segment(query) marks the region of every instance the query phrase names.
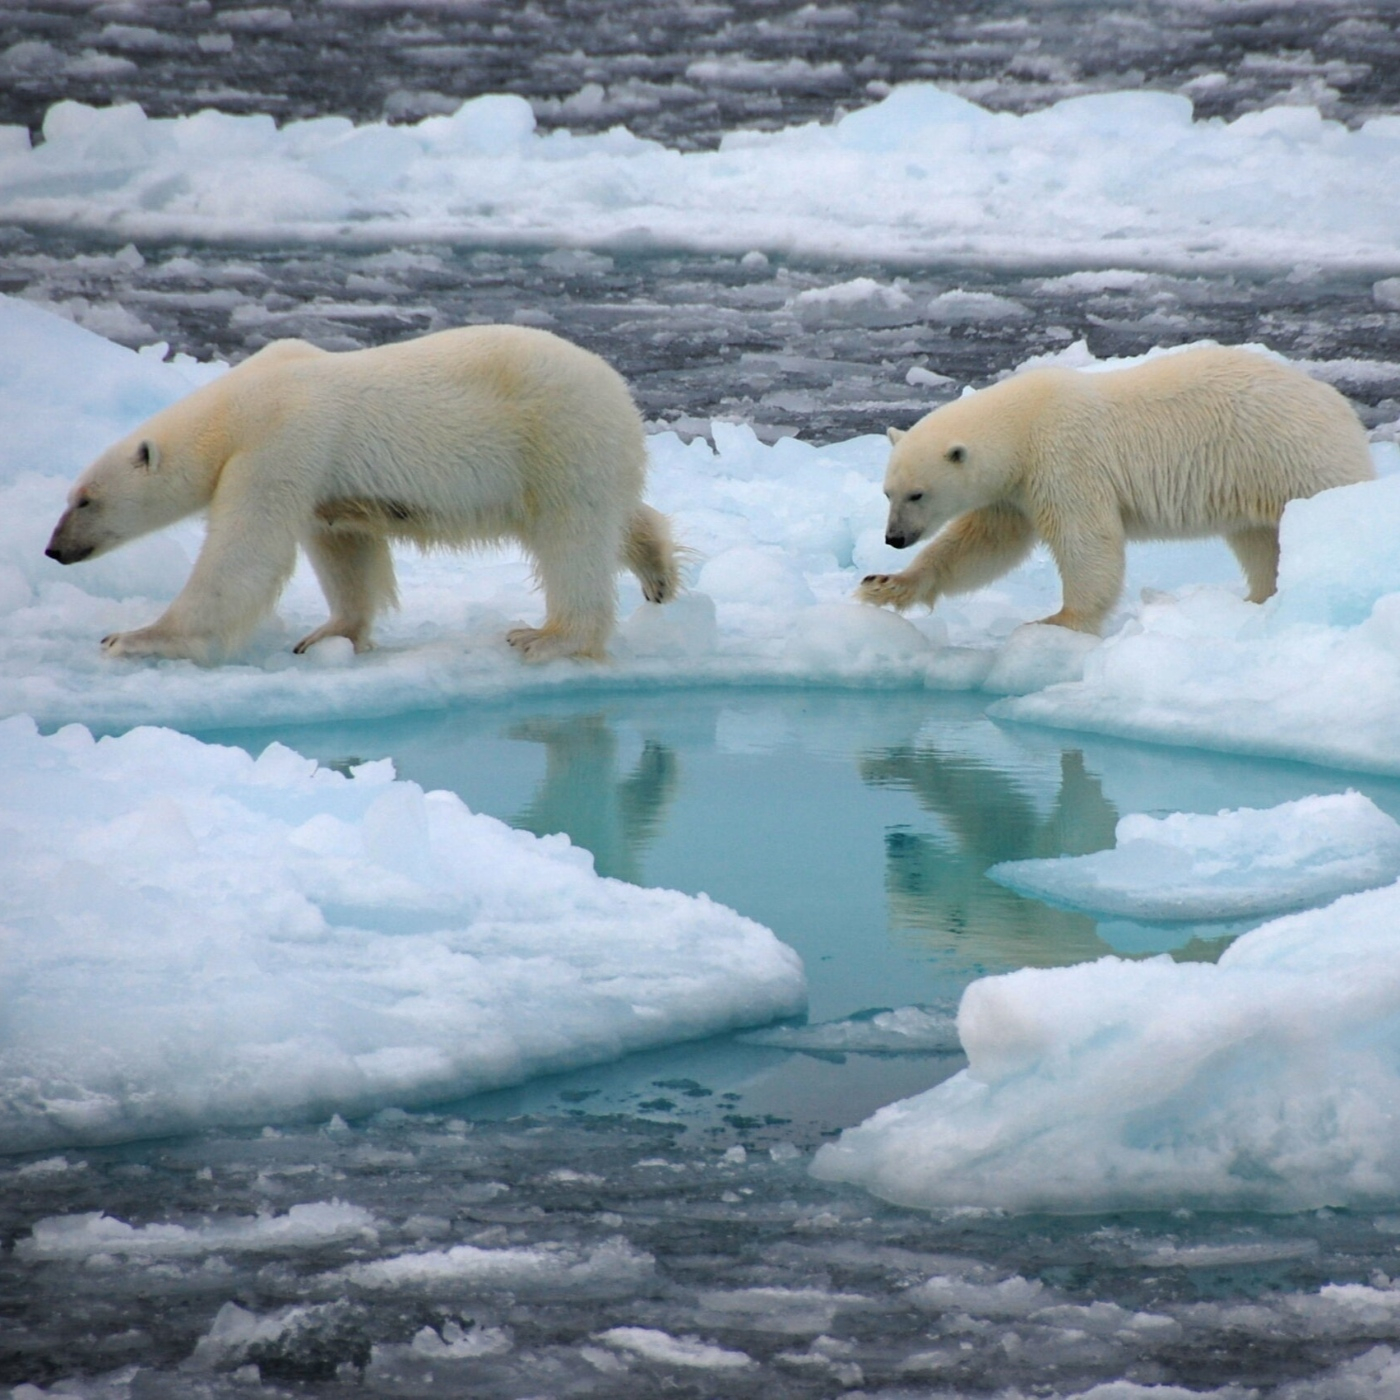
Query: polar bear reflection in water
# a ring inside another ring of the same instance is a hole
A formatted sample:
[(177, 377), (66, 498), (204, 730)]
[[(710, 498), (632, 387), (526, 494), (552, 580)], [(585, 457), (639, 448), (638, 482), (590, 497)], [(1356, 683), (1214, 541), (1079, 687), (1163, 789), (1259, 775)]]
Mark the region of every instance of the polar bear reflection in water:
[(1034, 857), (1086, 854), (1113, 846), (1118, 814), (1077, 749), (1060, 753), (1060, 788), (1048, 813), (1014, 777), (968, 755), (925, 745), (892, 749), (860, 759), (860, 775), (869, 785), (909, 790), (922, 808), (938, 817), (946, 837), (933, 836), (899, 827), (886, 831), (886, 881), (891, 929), (897, 938), (927, 946), (945, 939), (956, 960), (989, 967), (1058, 965), (1097, 958), (1113, 951), (1098, 937), (1096, 921), (1084, 913), (1053, 908), (1019, 896), (1003, 897), (984, 873), (999, 861)]
[(1113, 847), (1119, 812), (1077, 748), (1059, 751), (1059, 788), (1048, 808), (1011, 774), (972, 755), (926, 742), (865, 755), (859, 762), (862, 779), (873, 786), (910, 791), (922, 809), (939, 818), (939, 833), (928, 835), (900, 825), (886, 831), (886, 878), (891, 936), (906, 945), (943, 952), (963, 969), (979, 972), (1019, 966), (1060, 966), (1112, 955), (1170, 952), (1182, 960), (1214, 960), (1244, 924), (1158, 926), (1115, 920), (1112, 944), (1103, 937), (1104, 926), (1092, 915), (1017, 895), (988, 879), (985, 872), (1000, 861), (1084, 855)]
[(673, 748), (648, 737), (630, 773), (621, 774), (617, 732), (602, 713), (559, 717), (535, 716), (509, 727), (509, 738), (543, 744), (547, 770), (532, 800), (511, 824), (542, 836), (563, 831), (577, 845), (592, 853), (598, 874), (642, 884), (641, 856), (659, 834), (667, 810), (679, 789), (680, 765)]

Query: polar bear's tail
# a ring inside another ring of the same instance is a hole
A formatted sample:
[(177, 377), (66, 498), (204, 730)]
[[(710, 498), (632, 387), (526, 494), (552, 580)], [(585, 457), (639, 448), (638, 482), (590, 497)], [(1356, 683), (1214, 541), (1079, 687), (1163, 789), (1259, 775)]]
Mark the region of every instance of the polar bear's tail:
[(647, 600), (656, 603), (665, 603), (675, 597), (680, 584), (677, 549), (671, 534), (668, 518), (645, 503), (638, 505), (630, 520), (623, 550), (623, 563), (637, 576)]

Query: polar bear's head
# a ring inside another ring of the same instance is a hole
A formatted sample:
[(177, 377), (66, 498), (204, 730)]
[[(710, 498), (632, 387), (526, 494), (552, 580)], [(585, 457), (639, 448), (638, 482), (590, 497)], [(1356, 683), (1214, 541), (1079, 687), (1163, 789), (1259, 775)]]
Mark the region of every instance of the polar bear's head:
[(892, 428), (887, 432), (893, 448), (886, 471), (884, 489), (889, 505), (886, 542), (896, 548), (905, 548), (927, 538), (956, 517), (993, 503), (1003, 495), (1015, 474), (1018, 453), (1014, 442), (997, 419), (994, 405), (985, 401), (992, 393), (986, 390), (936, 409), (905, 432)]
[(222, 458), (199, 408), (188, 399), (155, 416), (101, 454), (80, 476), (68, 494), (67, 506), (55, 527), (45, 553), (62, 564), (69, 564), (96, 557), (128, 541), (189, 516), (209, 503)]

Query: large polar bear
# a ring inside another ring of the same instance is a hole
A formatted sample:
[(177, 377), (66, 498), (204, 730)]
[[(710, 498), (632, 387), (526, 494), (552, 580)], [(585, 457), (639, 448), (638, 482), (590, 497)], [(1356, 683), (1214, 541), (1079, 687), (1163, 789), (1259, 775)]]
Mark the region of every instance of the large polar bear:
[(643, 426), (624, 381), (604, 360), (545, 331), (511, 326), (477, 326), (362, 351), (329, 354), (301, 341), (276, 342), (151, 419), (99, 457), (76, 482), (46, 552), (63, 564), (79, 562), (207, 507), (208, 534), (186, 586), (154, 624), (103, 639), (112, 655), (217, 659), (236, 647), (273, 605), (293, 569), (299, 542), (309, 555), (331, 609), (330, 620), (297, 643), (298, 653), (325, 637), (344, 636), (365, 650), (376, 613), (397, 601), (389, 540), (431, 547), (514, 539), (532, 554), (547, 602), (544, 627), (512, 630), (508, 640), (533, 662), (563, 655), (602, 657), (615, 620), (615, 572), (622, 563), (636, 574), (649, 601), (666, 602), (677, 590), (677, 564), (666, 518), (641, 501), (647, 459)]
[(1336, 390), (1266, 356), (1235, 348), (1203, 347), (1163, 355), (1127, 369), (1089, 374), (1056, 367), (1036, 368), (936, 409), (904, 434), (891, 428), (892, 451), (884, 484), (889, 503), (887, 543), (906, 548), (952, 522), (902, 573), (868, 575), (858, 589), (861, 600), (903, 608), (979, 587), (1016, 566), (1040, 538), (1049, 546), (1062, 577), (1063, 606), (1044, 622), (1095, 633), (1118, 599), (1124, 577), (1124, 541), (1223, 535), (1245, 570), (1251, 601), (1262, 602), (1276, 590), (1280, 519), (1287, 501), (1374, 476), (1365, 433), (1349, 404)]

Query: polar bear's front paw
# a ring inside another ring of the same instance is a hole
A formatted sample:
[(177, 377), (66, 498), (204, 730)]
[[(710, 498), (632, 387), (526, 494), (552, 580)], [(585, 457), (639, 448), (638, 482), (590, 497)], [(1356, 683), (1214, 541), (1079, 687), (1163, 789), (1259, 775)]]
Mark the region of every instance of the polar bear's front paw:
[(509, 631), (506, 638), (509, 644), (521, 652), (524, 660), (534, 664), (562, 657), (601, 659), (600, 653), (587, 648), (575, 638), (567, 634), (547, 628), (530, 628), (522, 627)]
[(110, 634), (102, 639), (101, 645), (107, 655), (130, 658), (155, 657), (159, 658), (204, 660), (208, 649), (192, 638), (174, 635), (152, 626), (135, 630)]
[(905, 609), (920, 601), (913, 581), (906, 574), (871, 574), (863, 579), (857, 591), (857, 597), (860, 601), (878, 606), (888, 606), (901, 610)]

